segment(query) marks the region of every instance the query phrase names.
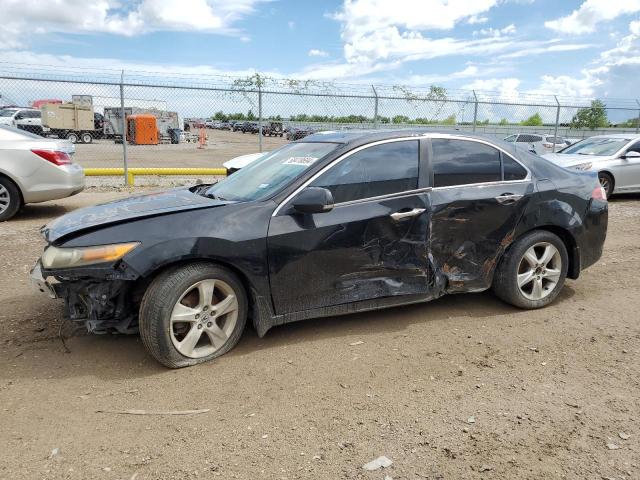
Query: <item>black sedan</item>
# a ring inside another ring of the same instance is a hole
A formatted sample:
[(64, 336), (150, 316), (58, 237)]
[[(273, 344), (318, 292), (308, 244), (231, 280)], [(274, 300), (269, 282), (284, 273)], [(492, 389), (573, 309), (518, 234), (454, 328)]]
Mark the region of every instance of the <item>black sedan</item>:
[(600, 258), (606, 234), (608, 206), (596, 174), (568, 170), (500, 141), (460, 133), (396, 131), (320, 133), (279, 148), (221, 182), (131, 198), (74, 211), (42, 228), (48, 245), (31, 273), (37, 288), (65, 300), (67, 316), (96, 333), (139, 333), (147, 349), (161, 363), (172, 368), (196, 364), (226, 353), (237, 343), (249, 318), (261, 337), (273, 326), (300, 320), (429, 301), (448, 293), (476, 292), (491, 288), (499, 298), (522, 309), (547, 306), (560, 292), (567, 276), (573, 279)]

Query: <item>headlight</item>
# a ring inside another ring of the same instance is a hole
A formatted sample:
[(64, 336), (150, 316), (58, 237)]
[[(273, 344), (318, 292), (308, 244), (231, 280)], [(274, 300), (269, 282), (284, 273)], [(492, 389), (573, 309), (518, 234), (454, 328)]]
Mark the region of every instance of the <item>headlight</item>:
[(570, 168), (582, 171), (585, 171), (591, 169), (593, 165), (590, 161), (589, 163), (586, 163), (575, 165), (571, 167)]
[(51, 269), (77, 267), (108, 262), (113, 262), (120, 259), (129, 252), (139, 245), (139, 241), (129, 243), (117, 244), (72, 248), (61, 248), (50, 246), (47, 248), (42, 256), (42, 264), (45, 269)]

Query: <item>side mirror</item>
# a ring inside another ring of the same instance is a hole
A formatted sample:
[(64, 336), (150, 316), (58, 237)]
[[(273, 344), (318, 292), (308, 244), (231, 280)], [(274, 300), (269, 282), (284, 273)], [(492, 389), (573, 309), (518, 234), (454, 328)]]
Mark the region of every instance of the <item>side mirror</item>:
[(635, 159), (640, 158), (640, 152), (634, 151), (630, 151), (621, 156), (622, 159)]
[(308, 214), (328, 212), (332, 210), (334, 205), (333, 197), (331, 193), (328, 189), (320, 187), (307, 187), (296, 196), (292, 202), (294, 210), (301, 213), (310, 213)]
[(24, 118), (22, 114), (17, 114), (16, 116), (15, 114), (14, 120), (20, 120)]

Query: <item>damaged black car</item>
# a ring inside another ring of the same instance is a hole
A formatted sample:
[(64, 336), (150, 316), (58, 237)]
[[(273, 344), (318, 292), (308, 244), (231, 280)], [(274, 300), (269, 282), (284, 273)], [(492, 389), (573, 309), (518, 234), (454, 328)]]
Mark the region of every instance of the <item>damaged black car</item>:
[(428, 301), (449, 293), (476, 292), (491, 288), (501, 300), (526, 309), (545, 307), (557, 297), (567, 277), (573, 279), (601, 257), (607, 226), (607, 201), (595, 173), (567, 170), (502, 141), (464, 134), (407, 130), (379, 131), (317, 133), (277, 149), (218, 183), (129, 198), (71, 212), (41, 229), (48, 245), (30, 275), (39, 289), (65, 301), (65, 315), (95, 333), (140, 333), (144, 345), (155, 359), (169, 367), (182, 367), (206, 361), (226, 353), (237, 343), (248, 321), (261, 337), (276, 324)]

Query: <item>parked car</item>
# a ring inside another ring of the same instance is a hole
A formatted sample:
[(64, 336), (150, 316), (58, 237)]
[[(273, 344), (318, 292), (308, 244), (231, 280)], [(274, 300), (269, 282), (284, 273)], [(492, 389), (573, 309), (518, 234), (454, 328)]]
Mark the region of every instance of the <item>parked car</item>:
[(0, 221), (7, 220), (16, 214), (23, 204), (35, 203), (67, 197), (84, 190), (85, 180), (82, 168), (73, 162), (74, 146), (66, 140), (46, 139), (30, 133), (0, 124)]
[(231, 130), (231, 123), (226, 121), (224, 121), (220, 123), (220, 127), (218, 127), (222, 130)]
[(278, 136), (283, 137), (284, 134), (282, 122), (277, 122), (273, 121), (275, 122), (270, 122), (263, 126), (263, 136)]
[(307, 127), (290, 127), (286, 133), (286, 139), (292, 141), (298, 140), (303, 138), (314, 133), (314, 131)]
[(548, 154), (543, 157), (563, 167), (584, 171), (596, 172), (608, 198), (615, 193), (623, 193), (640, 192), (640, 134), (613, 134), (596, 136), (582, 140), (570, 146), (555, 154)]
[(606, 234), (608, 205), (595, 173), (565, 169), (501, 141), (458, 133), (428, 132), (418, 129), (323, 133), (283, 146), (217, 183), (140, 196), (73, 211), (42, 227), (47, 248), (30, 273), (39, 290), (64, 299), (66, 315), (96, 333), (140, 331), (142, 342), (154, 358), (172, 369), (207, 361), (228, 352), (237, 343), (249, 318), (260, 337), (274, 326), (310, 318), (336, 315), (428, 301), (449, 293), (476, 292), (490, 288), (504, 301), (521, 308), (541, 308), (555, 300), (568, 276), (573, 279), (600, 258)]
[(240, 129), (244, 135), (244, 133), (247, 133), (253, 133), (251, 134), (257, 133), (259, 129), (258, 127), (258, 123), (256, 122), (244, 122), (241, 127)]
[(233, 158), (224, 163), (223, 165), (227, 170), (227, 174), (230, 175), (243, 168), (255, 161), (264, 156), (270, 152), (260, 152), (240, 156)]
[(509, 135), (504, 140), (510, 143), (523, 144), (528, 144), (531, 152), (540, 155), (546, 153), (554, 152), (554, 143), (555, 145), (555, 151), (559, 151), (569, 145), (564, 138), (551, 135), (544, 135), (524, 133)]
[(241, 130), (244, 123), (245, 122), (235, 121), (231, 121), (231, 131), (239, 131)]
[(35, 134), (42, 134), (43, 130), (41, 118), (41, 110), (30, 108), (7, 108), (0, 110), (0, 125), (12, 126)]

